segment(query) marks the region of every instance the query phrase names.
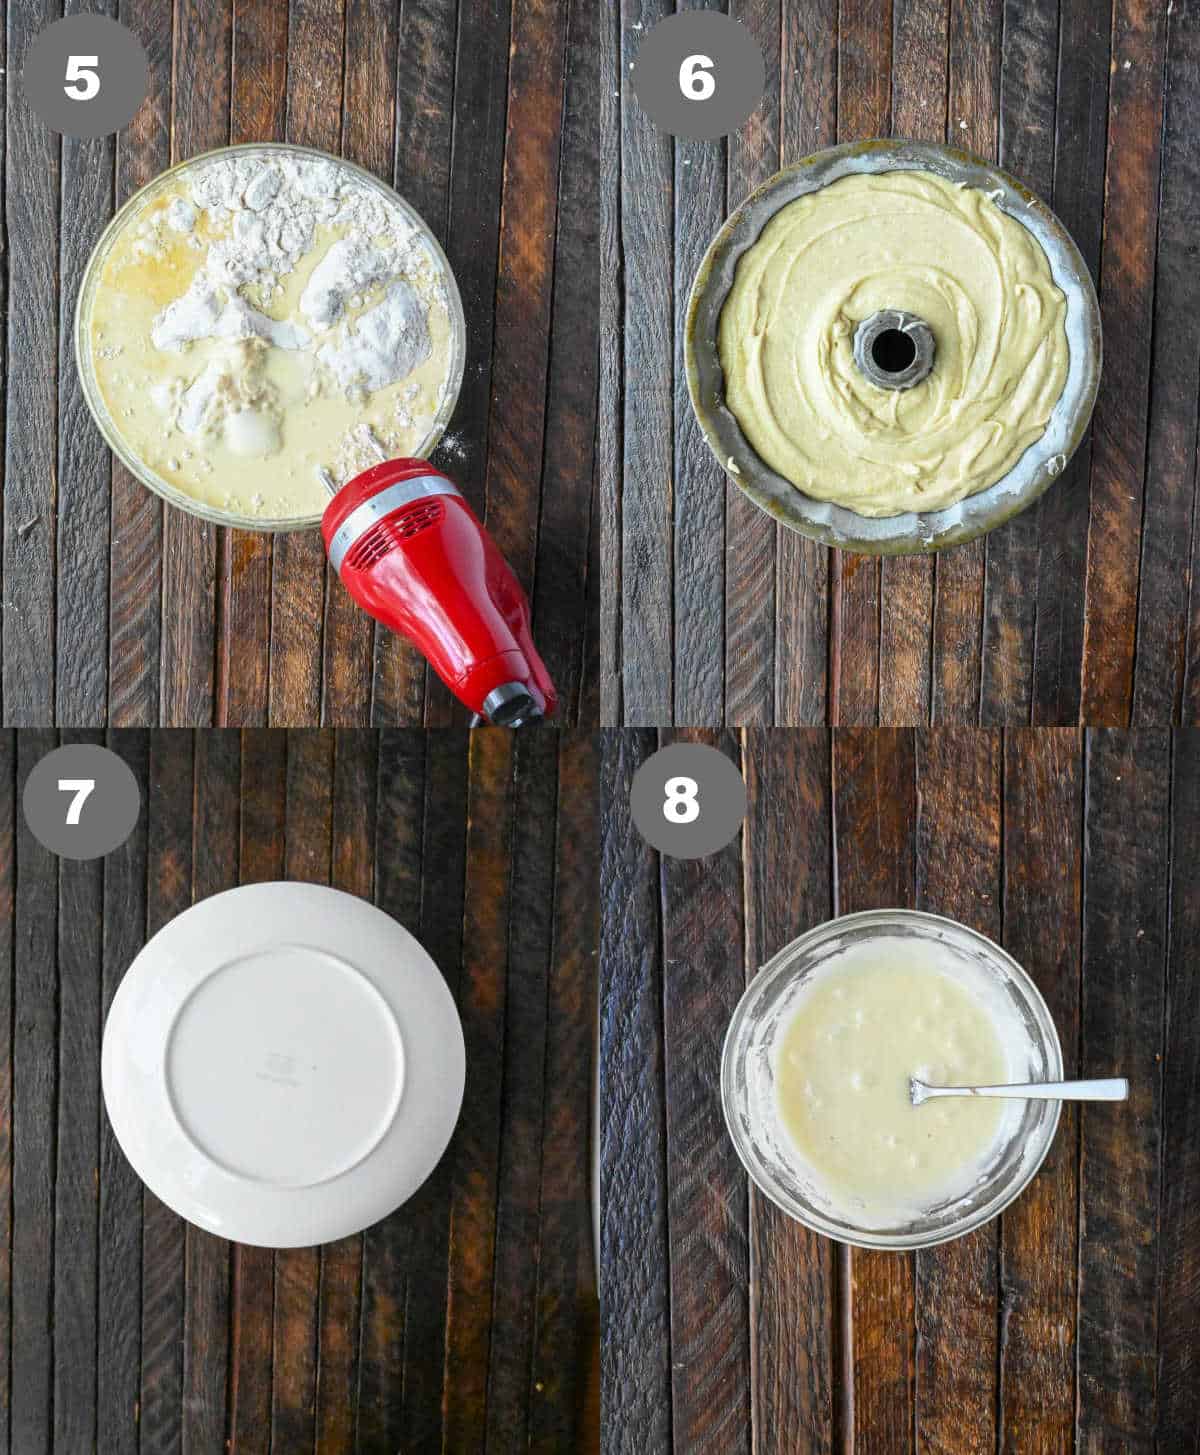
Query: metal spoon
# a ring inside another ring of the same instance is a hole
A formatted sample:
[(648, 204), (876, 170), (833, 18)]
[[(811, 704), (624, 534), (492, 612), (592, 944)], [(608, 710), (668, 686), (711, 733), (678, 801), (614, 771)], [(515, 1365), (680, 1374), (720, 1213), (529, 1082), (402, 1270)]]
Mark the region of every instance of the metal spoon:
[(927, 1100), (942, 1097), (979, 1097), (1061, 1100), (1123, 1101), (1128, 1098), (1129, 1090), (1128, 1080), (1122, 1077), (1101, 1079), (984, 1086), (930, 1086), (916, 1077), (910, 1077), (910, 1096), (913, 1106), (919, 1106)]

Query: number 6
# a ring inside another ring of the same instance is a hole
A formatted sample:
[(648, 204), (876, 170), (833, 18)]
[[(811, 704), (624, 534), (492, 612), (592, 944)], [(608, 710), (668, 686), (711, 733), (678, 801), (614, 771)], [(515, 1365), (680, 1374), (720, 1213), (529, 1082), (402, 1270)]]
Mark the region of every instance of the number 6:
[(75, 795), (69, 806), (65, 822), (69, 826), (74, 826), (79, 824), (82, 807), (96, 786), (94, 779), (59, 779), (57, 785), (59, 792), (71, 792)]
[(77, 56), (73, 55), (68, 58), (65, 78), (66, 82), (75, 82), (75, 85), (67, 84), (63, 88), (66, 95), (72, 99), (87, 101), (93, 98), (100, 92), (100, 80), (94, 70), (87, 68), (99, 66), (99, 56)]
[(711, 73), (713, 63), (712, 58), (698, 54), (686, 57), (680, 66), (679, 75), (680, 90), (685, 99), (702, 101), (710, 98), (714, 95), (716, 88), (715, 80)]

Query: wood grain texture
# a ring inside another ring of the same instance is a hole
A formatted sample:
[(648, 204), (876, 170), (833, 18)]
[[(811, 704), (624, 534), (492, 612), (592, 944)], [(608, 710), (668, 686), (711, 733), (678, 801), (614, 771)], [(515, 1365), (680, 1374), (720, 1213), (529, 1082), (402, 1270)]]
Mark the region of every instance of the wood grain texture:
[[(915, 1253), (916, 1365), (916, 1434), (920, 1449), (943, 1452), (996, 1448), (998, 1341), (998, 1226), (994, 1221), (955, 1241)], [(917, 759), (917, 908), (948, 914), (994, 940), (1001, 929), (1001, 743), (999, 733), (949, 728), (920, 736)]]
[[(1075, 1318), (1078, 1248), (1078, 1107), (1064, 1102), (1058, 1132), (1045, 1164), (1023, 1196), (1003, 1214), (1000, 1231), (1000, 1320), (999, 1399), (1005, 1451), (1048, 1452), (1072, 1447), (1075, 1393)], [(1073, 729), (1011, 732), (1005, 739), (1003, 769), (1003, 940), (1010, 953), (1031, 972), (1051, 1011), (1063, 1050), (1064, 1074), (1078, 1073), (1079, 1023), (1083, 772), (1079, 736)]]
[(621, 334), (624, 351), (622, 399), (624, 452), (621, 464), (620, 566), (624, 721), (633, 725), (666, 725), (673, 717), (673, 687), (671, 636), (673, 534), (671, 528), (672, 493), (664, 486), (672, 479), (674, 398), (672, 385), (673, 335), (673, 269), (663, 263), (673, 255), (673, 142), (650, 123), (633, 96), (627, 76), (637, 54), (632, 24), (648, 29), (667, 13), (665, 6), (628, 0), (621, 8), (620, 101), (621, 152), (620, 245), (626, 299), (635, 298), (644, 306), (623, 310)]
[[(956, 728), (917, 731), (745, 729), (740, 741), (704, 733), (742, 764), (749, 806), (741, 840), (705, 861), (660, 861), (629, 822), (632, 774), (661, 741), (650, 733), (605, 734), (603, 782), (601, 1140), (605, 1437), (614, 1451), (678, 1452), (701, 1448), (795, 1451), (1184, 1451), (1195, 1445), (1200, 1172), (1195, 1152), (1195, 1062), (1197, 893), (1194, 845), (1200, 752), (1195, 731), (1138, 733)], [(955, 918), (1002, 942), (1044, 994), (1061, 1040), (1067, 1076), (1128, 1073), (1133, 1091), (1128, 1105), (1065, 1107), (1053, 1147), (1029, 1186), (997, 1219), (963, 1238), (913, 1255), (842, 1249), (783, 1216), (730, 1165), (712, 1062), (732, 1013), (728, 978), (735, 961), (746, 972), (834, 912), (914, 905)]]
[[(679, 623), (676, 652), (680, 664), (674, 685), (673, 720), (683, 723), (718, 723), (724, 718), (727, 673), (732, 673), (729, 688), (747, 703), (749, 678), (768, 656), (753, 646), (763, 633), (747, 628), (741, 616), (770, 608), (774, 580), (766, 580), (760, 593), (748, 589), (726, 607), (724, 588), (727, 553), (734, 557), (733, 572), (740, 577), (747, 554), (761, 554), (756, 546), (740, 540), (738, 520), (727, 521), (725, 478), (701, 434), (687, 391), (684, 365), (683, 326), (692, 280), (702, 259), (706, 236), (717, 230), (725, 216), (727, 188), (737, 193), (742, 186), (742, 173), (754, 165), (744, 149), (728, 159), (724, 145), (679, 138), (675, 144), (673, 173), (676, 202), (674, 293), (673, 502), (673, 617)], [(773, 552), (761, 562), (773, 569)], [(751, 653), (741, 650), (749, 641)]]
[(1082, 1108), (1079, 1217), (1080, 1233), (1076, 1440), (1081, 1451), (1111, 1448), (1115, 1441), (1130, 1452), (1153, 1448), (1157, 1409), (1157, 1300), (1142, 1294), (1156, 1283), (1159, 1260), (1162, 1112), (1162, 1072), (1167, 919), (1167, 853), (1169, 838), (1169, 743), (1165, 734), (1090, 734), (1087, 746), (1080, 1064), (1082, 1076), (1106, 1075), (1119, 1066), (1130, 1081), (1130, 1100), (1123, 1116), (1105, 1118), (1094, 1108)]
[[(56, 939), (58, 877), (54, 857), (34, 839), (22, 817), (16, 827), (17, 856), (14, 893), (12, 988), (12, 1121), (9, 1441), (13, 1450), (39, 1455), (52, 1444), (54, 1211), (53, 1184), (56, 1161), (57, 1058), (54, 1053), (58, 998)], [(18, 736), (17, 781), (20, 792), (36, 761), (56, 745), (53, 734), (31, 731)]]
[[(1098, 278), (1104, 214), (1111, 40), (1110, 13), (1083, 0), (1059, 0), (1058, 90), (1056, 104), (1053, 207), (1082, 253), (1094, 280)], [(1043, 545), (1039, 558), (1037, 586), (1038, 597), (1032, 722), (1039, 724), (1064, 724), (1080, 721), (1089, 499), (1093, 425), (1053, 491), (1048, 492), (1038, 507), (1043, 518)]]
[[(0, 732), (0, 1348), (10, 1349), (12, 1334), (12, 1292), (13, 1042), (15, 919), (15, 875), (17, 859), (17, 746), (14, 732)], [(10, 1455), (11, 1374), (8, 1359), (0, 1359), (0, 1453)]]
[[(838, 915), (885, 907), (914, 907), (916, 888), (916, 747), (912, 732), (892, 730), (874, 732), (858, 729), (835, 732), (832, 765), (836, 909)], [(850, 1318), (847, 1346), (843, 1352), (849, 1372), (849, 1403), (853, 1412), (852, 1439), (867, 1449), (900, 1447), (915, 1427), (916, 1370), (914, 1256), (852, 1250), (842, 1264), (850, 1281), (845, 1295)]]
[(1093, 438), (1081, 715), (1087, 724), (1122, 725), (1129, 723), (1137, 622), (1137, 583), (1143, 519), (1163, 93), (1166, 8), (1143, 0), (1114, 4), (1104, 225), (1099, 281), (1100, 303), (1109, 335), (1126, 340), (1126, 347), (1110, 352), (1101, 382)]
[[(556, 842), (546, 828), (556, 818), (558, 744), (550, 735), (516, 737), (515, 782), (508, 954), (510, 963), (521, 966), (521, 974), (510, 979), (504, 1010), (503, 1092), (501, 1111), (506, 1131), (500, 1150), (497, 1177), (494, 1304), (503, 1312), (537, 1300), (538, 1262), (528, 1254), (535, 1244), (539, 1219), (543, 1152), (542, 1123), (547, 1093), (545, 1057), (529, 1057), (526, 1047), (546, 1044), (553, 931), (553, 909)], [(514, 1323), (514, 1336), (492, 1351), (486, 1411), (485, 1450), (500, 1451), (526, 1444), (535, 1394), (533, 1370), (534, 1325)]]
[[(57, 336), (59, 308), (59, 230), (60, 142), (18, 99), (17, 87), (6, 86), (5, 228), (9, 239), (7, 262), (6, 418), (2, 569), (4, 607), (0, 637), (3, 659), (0, 685), (6, 722), (41, 725), (53, 721), (55, 514), (57, 498), (57, 358), (46, 359), (47, 344)], [(38, 33), (59, 16), (57, 5), (28, 0), (8, 11), (8, 56), (21, 58)]]
[(1193, 5), (1174, 7), (1167, 18), (1168, 40), (1164, 85), (1161, 178), (1158, 217), (1145, 500), (1138, 611), (1133, 713), (1136, 727), (1179, 721), (1189, 673), (1190, 581), (1174, 567), (1180, 543), (1188, 540), (1193, 557), (1197, 450), (1197, 400), (1188, 383), (1200, 350), (1194, 235), (1185, 220), (1189, 200), (1200, 185), (1200, 130), (1196, 123), (1196, 96), (1200, 78), (1200, 19)]
[[(1034, 507), (984, 539), (982, 547), (985, 559), (979, 720), (987, 724), (1029, 722), (1031, 714), (1031, 671), (1038, 596), (1027, 585), (1038, 573), (1040, 511)], [(1040, 195), (1049, 196), (1052, 190), (1059, 27), (1056, 7), (1031, 3), (1005, 7), (999, 81), (999, 163)]]
[[(581, 1296), (586, 1308), (598, 1275), (592, 1209), (593, 1166), (558, 1153), (577, 1133), (578, 1106), (594, 1102), (596, 1066), (593, 1054), (597, 1028), (598, 988), (592, 969), (599, 935), (597, 797), (598, 757), (594, 740), (574, 735), (559, 742), (554, 924), (548, 986), (545, 1073), (546, 1093), (541, 1125), (540, 1246), (537, 1281), (537, 1316), (529, 1375), (531, 1386), (528, 1447), (539, 1455), (586, 1446), (601, 1422), (594, 1370), (598, 1362), (598, 1308), (593, 1318), (583, 1322), (577, 1313)], [(594, 1149), (597, 1130), (593, 1122), (588, 1146)]]
[(605, 1291), (601, 1306), (602, 1403), (607, 1448), (624, 1455), (671, 1450), (670, 1271), (668, 1241), (661, 923), (657, 856), (635, 831), (629, 813), (629, 791), (636, 768), (658, 747), (653, 733), (605, 732), (602, 761), (601, 917), (599, 1083), (600, 1117), (600, 1258)]
[[(95, 1073), (100, 1051), (102, 982), (103, 863), (96, 861), (60, 861), (57, 919), (59, 1077), (55, 1142), (54, 1251), (53, 1300), (54, 1338), (53, 1443), (55, 1449), (89, 1449), (97, 1425), (96, 1398), (101, 1346), (98, 1337), (99, 1269), (99, 1137), (101, 1096)], [(64, 734), (60, 741), (100, 744), (102, 732)]]
[[(78, 726), (102, 726), (107, 720), (107, 643), (109, 580), (108, 536), (109, 532), (110, 460), (102, 440), (91, 424), (74, 364), (71, 323), (86, 262), (113, 207), (115, 138), (61, 138), (58, 378), (58, 480), (55, 561), (59, 586), (55, 622), (55, 721)], [(65, 6), (67, 15), (84, 9), (116, 18), (115, 0), (99, 4)]]
[[(534, 0), (422, 0), (394, 7), (365, 0), (183, 0), (175, 7), (123, 0), (119, 17), (147, 47), (152, 89), (132, 122), (116, 136), (91, 142), (56, 137), (30, 112), (18, 84), (5, 89), (0, 369), (6, 486), (0, 529), (0, 718), (13, 724), (234, 726), (465, 723), (466, 717), (416, 650), (367, 619), (327, 570), (317, 531), (269, 535), (217, 528), (164, 505), (111, 459), (84, 403), (74, 361), (73, 309), (91, 248), (117, 207), (171, 163), (230, 142), (288, 139), (346, 156), (393, 184), (419, 209), (447, 250), (468, 311), (468, 361), (460, 401), (433, 463), (453, 475), (509, 555), (534, 609), (534, 634), (560, 691), (559, 721), (595, 723), (599, 706), (584, 696), (585, 663), (596, 677), (599, 583), (592, 565), (598, 342), (595, 173), (598, 151), (596, 8)], [(17, 57), (61, 9), (32, 1), (9, 7), (5, 42)], [(65, 10), (117, 14), (116, 0), (66, 0)]]
[(556, 227), (544, 443), (541, 462), (542, 496), (532, 600), (541, 652), (566, 708), (562, 709), (567, 722), (599, 723), (598, 706), (588, 702), (597, 685), (598, 622), (590, 618), (600, 592), (596, 524), (592, 521), (598, 361), (596, 337), (599, 296), (598, 217), (594, 186), (601, 151), (597, 124), (599, 78), (597, 60), (602, 6), (571, 0), (566, 36)]
[[(597, 181), (600, 200), (599, 393), (596, 427), (596, 455), (597, 507), (601, 526), (599, 547), (603, 578), (609, 585), (599, 602), (600, 694), (601, 721), (608, 726), (625, 722), (623, 699), (623, 587), (622, 473), (625, 412), (624, 385), (622, 188), (622, 147), (609, 144), (601, 147)], [(624, 81), (621, 40), (623, 11), (615, 5), (602, 14), (599, 41), (600, 75), (600, 132), (608, 140), (623, 136), (621, 98)]]
[[(429, 1276), (419, 1301), (435, 1333), (414, 1361), (422, 1372), (410, 1409), (409, 1424), (427, 1442), (440, 1427), (445, 1312), (446, 1256), (439, 1267), (429, 1248), (445, 1244), (449, 1199), (430, 1198), (423, 1188), (416, 1198), (441, 1214), (431, 1219), (404, 1208), (365, 1232), (357, 1416), (358, 1437), (361, 1445), (387, 1448), (399, 1439), (409, 1331), (409, 1288), (415, 1270), (426, 1262)], [(383, 734), (377, 766), (375, 901), (382, 910), (410, 925), (420, 920), (426, 787), (426, 744), (423, 733), (401, 730)], [(461, 926), (462, 872), (460, 860), (456, 886), (453, 866), (448, 863), (442, 887), (448, 920)], [(460, 835), (464, 830), (465, 813), (447, 815)], [(444, 1163), (434, 1176), (444, 1186)], [(461, 951), (448, 964), (456, 970)]]
[[(767, 722), (773, 720), (777, 569), (777, 526), (737, 491), (727, 489), (725, 475), (698, 437), (693, 415), (688, 423), (697, 449), (703, 447), (704, 467), (719, 484), (725, 500), (726, 571), (714, 578), (726, 587), (725, 655), (726, 711), (724, 715), (687, 716), (677, 711), (675, 721), (705, 725), (726, 719), (735, 724)], [(762, 102), (746, 125), (728, 139), (728, 181), (725, 200), (727, 212), (778, 169), (780, 153), (779, 85), (769, 84)], [(690, 235), (691, 258), (677, 247), (676, 292), (685, 300), (709, 239), (719, 226), (704, 227), (705, 218), (689, 207), (686, 194), (677, 198), (677, 230)], [(780, 52), (780, 8), (764, 0), (743, 0), (730, 9), (753, 35), (767, 57)], [(680, 562), (687, 575), (698, 577), (689, 590), (711, 593), (714, 582), (704, 560)], [(712, 143), (692, 144), (690, 161), (701, 165), (714, 148)], [(681, 334), (685, 310), (677, 309), (676, 334)], [(679, 489), (685, 485), (683, 471), (677, 475)], [(687, 623), (677, 610), (677, 621)]]
[[(781, 527), (777, 529), (775, 705), (774, 721), (785, 723), (818, 723), (826, 721), (829, 704), (829, 579), (831, 556), (825, 548)], [(837, 121), (838, 7), (836, 0), (808, 0), (782, 8), (780, 43), (780, 161), (785, 167), (836, 140)]]
[[(835, 1450), (846, 1426), (845, 1392), (840, 1385), (842, 1326), (838, 1307), (844, 1261), (835, 1245), (804, 1228), (752, 1187), (750, 1191), (750, 1249), (751, 1387), (757, 1450), (770, 1449), (776, 1432), (787, 1431), (815, 1455)], [(742, 765), (751, 805), (744, 836), (746, 895), (745, 969), (748, 981), (779, 948), (832, 914), (832, 834), (829, 736), (823, 732), (775, 732), (753, 729), (744, 734)], [(794, 893), (781, 897), (773, 888), (780, 880), (793, 886)]]
[[(748, 1204), (745, 1180), (723, 1126), (720, 1110), (720, 1062), (723, 1031), (744, 989), (741, 844), (737, 839), (717, 854), (701, 860), (662, 859), (665, 1078), (669, 1252), (672, 1277), (671, 1332), (673, 1434), (679, 1450), (749, 1452), (751, 1448), (749, 1388), (740, 1376), (750, 1358)], [(688, 736), (739, 759), (735, 743), (707, 733)]]
[[(58, 863), (30, 836), (19, 810), (26, 775), (60, 739), (48, 730), (0, 734), (0, 1451), (13, 1452), (317, 1452), (471, 1449), (599, 1452), (599, 1414), (588, 1379), (599, 1350), (588, 1153), (596, 983), (596, 755), (589, 739), (570, 735), (358, 730), (110, 732), (104, 741), (130, 764), (143, 792), (143, 814), (128, 842), (103, 861)], [(318, 1248), (279, 1252), (232, 1245), (182, 1221), (144, 1188), (118, 1148), (100, 1102), (101, 1019), (127, 966), (154, 930), (195, 901), (233, 885), (283, 877), (328, 884), (378, 903), (426, 944), (463, 1008), (470, 1044), (467, 1117), (433, 1176), (402, 1208), (364, 1232)]]
[(1200, 1102), (1195, 1048), (1200, 1030), (1200, 983), (1188, 967), (1200, 934), (1200, 888), (1196, 881), (1198, 858), (1195, 839), (1200, 816), (1200, 734), (1177, 733), (1173, 746), (1171, 801), (1171, 908), (1167, 989), (1168, 1010), (1163, 1055), (1163, 1164), (1158, 1291), (1157, 1431), (1161, 1449), (1186, 1446), (1200, 1428), (1200, 1380), (1196, 1380), (1200, 1323), (1200, 1264), (1195, 1253), (1200, 1241), (1200, 1204), (1192, 1193), (1200, 1183), (1200, 1129), (1196, 1125)]
[[(601, 392), (606, 579), (613, 590), (604, 617), (605, 723), (662, 724), (669, 694), (675, 724), (1164, 724), (1196, 721), (1195, 504), (1196, 448), (1191, 247), (1185, 199), (1194, 191), (1196, 5), (1127, 0), (1112, 7), (1076, 0), (732, 0), (728, 8), (754, 35), (766, 58), (767, 89), (756, 112), (730, 137), (707, 143), (668, 138), (650, 126), (630, 92), (629, 67), (661, 10), (628, 2), (609, 36), (602, 135), (614, 144), (602, 181), (605, 364)], [(1000, 162), (1054, 206), (1098, 282), (1110, 345), (1094, 426), (1051, 492), (1005, 527), (934, 559), (855, 558), (826, 550), (768, 520), (727, 482), (698, 434), (682, 376), (681, 308), (706, 247), (722, 220), (714, 181), (724, 166), (727, 210), (774, 170), (831, 143), (887, 134), (949, 141)]]
[(468, 1446), (486, 1435), (490, 1392), (487, 1377), (488, 1314), (496, 1269), (497, 1216), (501, 1154), (501, 1094), (504, 1063), (508, 951), (507, 923), (512, 891), (509, 837), (514, 828), (513, 775), (514, 742), (511, 735), (497, 732), (471, 735), (462, 961), (458, 1000), (472, 1079), (466, 1089), (457, 1135), (467, 1155), (456, 1168), (452, 1188), (445, 1374), (446, 1431), (452, 1445)]

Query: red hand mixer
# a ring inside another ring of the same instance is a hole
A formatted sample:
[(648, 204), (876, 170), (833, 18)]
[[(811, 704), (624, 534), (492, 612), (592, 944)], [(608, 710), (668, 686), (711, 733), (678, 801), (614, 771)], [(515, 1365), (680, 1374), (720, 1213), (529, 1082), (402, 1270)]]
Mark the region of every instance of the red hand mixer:
[(422, 459), (395, 459), (367, 469), (338, 490), (323, 513), (322, 530), (328, 556), (349, 594), (368, 614), (414, 644), (427, 657), (444, 684), (483, 721), (512, 728), (553, 714), (556, 692), (532, 639), (528, 600), (506, 560), (453, 482)]

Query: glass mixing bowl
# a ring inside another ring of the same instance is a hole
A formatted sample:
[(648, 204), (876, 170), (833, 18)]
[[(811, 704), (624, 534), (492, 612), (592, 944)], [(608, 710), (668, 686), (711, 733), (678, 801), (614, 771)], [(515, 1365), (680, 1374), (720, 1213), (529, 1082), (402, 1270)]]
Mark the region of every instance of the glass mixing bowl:
[(860, 1226), (829, 1205), (810, 1182), (777, 1113), (773, 1050), (791, 1015), (799, 991), (831, 957), (852, 946), (880, 937), (913, 939), (937, 945), (962, 965), (964, 979), (983, 976), (1017, 1023), (1028, 1046), (1014, 1080), (1060, 1080), (1063, 1075), (1061, 1046), (1049, 1010), (1031, 978), (1001, 947), (959, 923), (933, 914), (902, 910), (881, 910), (851, 915), (822, 924), (779, 951), (755, 977), (736, 1008), (723, 1046), (721, 1090), (725, 1119), (736, 1150), (757, 1187), (781, 1209), (811, 1229), (842, 1242), (866, 1248), (905, 1250), (926, 1247), (963, 1235), (999, 1214), (1027, 1186), (1048, 1152), (1058, 1124), (1061, 1105), (1058, 1101), (1026, 1101), (1005, 1127), (993, 1157), (969, 1191), (932, 1206), (911, 1221), (883, 1228)]
[(197, 155), (175, 165), (153, 179), (122, 206), (103, 232), (87, 263), (75, 312), (74, 345), (76, 363), (87, 405), (109, 448), (139, 481), (174, 506), (213, 523), (264, 532), (319, 528), (321, 515), (275, 519), (218, 509), (197, 500), (158, 474), (132, 451), (107, 407), (96, 376), (90, 340), (93, 311), (106, 260), (119, 238), (155, 200), (201, 164), (232, 155), (273, 155), (329, 161), (356, 174), (357, 178), (400, 211), (420, 236), (443, 274), (450, 324), (450, 354), (441, 400), (426, 435), (411, 453), (414, 458), (427, 458), (441, 439), (456, 406), (464, 372), (466, 349), (466, 332), (461, 296), (447, 258), (427, 224), (407, 201), (371, 173), (349, 161), (315, 149), (284, 143), (255, 142), (221, 148)]

